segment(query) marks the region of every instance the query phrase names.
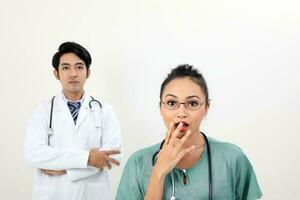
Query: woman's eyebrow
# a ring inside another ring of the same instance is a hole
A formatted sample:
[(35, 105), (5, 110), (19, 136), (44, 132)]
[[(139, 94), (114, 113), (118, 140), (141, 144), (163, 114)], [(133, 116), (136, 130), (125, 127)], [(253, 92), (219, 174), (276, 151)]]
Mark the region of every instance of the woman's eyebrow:
[(189, 96), (185, 99), (196, 98), (201, 99), (196, 95), (191, 95), (193, 96)]
[[(201, 98), (196, 95), (192, 95), (185, 98), (188, 99), (195, 98), (199, 99)], [(167, 97), (171, 97), (178, 98), (178, 97), (172, 94), (168, 94), (164, 97), (166, 98)]]
[(167, 94), (165, 97), (165, 98), (169, 96), (172, 97), (176, 98), (178, 97), (172, 94)]

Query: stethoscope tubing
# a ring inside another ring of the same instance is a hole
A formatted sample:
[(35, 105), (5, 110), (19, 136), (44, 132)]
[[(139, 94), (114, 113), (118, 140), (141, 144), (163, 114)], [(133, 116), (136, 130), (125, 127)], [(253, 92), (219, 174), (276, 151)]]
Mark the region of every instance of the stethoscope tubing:
[[(48, 135), (48, 145), (50, 145), (50, 135), (54, 134), (53, 133), (52, 124), (53, 112), (54, 102), (55, 96), (53, 96), (51, 100), (50, 118), (49, 119)], [(89, 108), (92, 109), (92, 102), (95, 102), (99, 104), (100, 109), (102, 109), (102, 105), (99, 101), (95, 99), (91, 96), (90, 96), (92, 100), (89, 101)]]
[[(209, 143), (206, 135), (202, 132), (200, 132), (203, 136), (207, 149), (208, 164), (209, 186), (209, 200), (212, 200), (212, 170), (211, 155), (211, 151)], [(154, 166), (156, 161), (156, 158), (159, 152), (162, 148), (165, 141), (166, 140), (163, 140), (160, 145), (160, 146), (159, 150), (154, 153), (152, 157), (152, 166)], [(171, 199), (175, 199), (174, 193), (175, 195), (174, 184), (175, 186), (173, 175), (173, 171), (171, 172), (172, 178), (172, 191), (173, 191)]]

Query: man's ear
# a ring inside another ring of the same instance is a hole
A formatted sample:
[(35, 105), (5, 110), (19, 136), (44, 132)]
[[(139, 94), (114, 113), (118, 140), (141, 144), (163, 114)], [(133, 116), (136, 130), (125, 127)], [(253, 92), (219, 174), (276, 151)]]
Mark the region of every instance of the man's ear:
[(59, 75), (58, 70), (54, 69), (53, 72), (54, 75), (57, 80), (59, 80)]
[(162, 111), (161, 102), (159, 102), (159, 105), (160, 109), (159, 107), (160, 111), (160, 115), (162, 116)]
[(90, 75), (90, 69), (88, 67), (87, 70), (86, 79), (88, 79)]

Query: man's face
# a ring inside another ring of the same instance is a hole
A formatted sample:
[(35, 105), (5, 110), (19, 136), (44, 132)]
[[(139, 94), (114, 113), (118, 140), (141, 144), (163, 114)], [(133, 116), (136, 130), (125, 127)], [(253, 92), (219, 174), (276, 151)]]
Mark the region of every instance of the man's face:
[(76, 54), (72, 53), (64, 53), (60, 58), (59, 66), (58, 67), (58, 71), (54, 69), (54, 74), (57, 79), (61, 82), (63, 90), (63, 92), (66, 97), (71, 96), (82, 95), (84, 89), (84, 85), (86, 80), (89, 76), (90, 71), (87, 68), (83, 60), (80, 59)]

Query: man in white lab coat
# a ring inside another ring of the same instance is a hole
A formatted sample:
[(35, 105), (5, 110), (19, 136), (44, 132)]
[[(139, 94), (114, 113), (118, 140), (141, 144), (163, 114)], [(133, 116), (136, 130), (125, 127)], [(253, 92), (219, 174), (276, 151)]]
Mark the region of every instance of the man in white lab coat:
[(62, 89), (57, 95), (45, 102), (39, 104), (32, 114), (29, 120), (26, 132), (25, 147), (25, 161), (31, 166), (37, 169), (33, 189), (33, 200), (109, 200), (109, 186), (107, 170), (114, 165), (120, 165), (116, 156), (120, 156), (121, 146), (121, 136), (119, 123), (111, 106), (104, 102), (89, 95), (84, 89), (85, 81), (90, 75), (90, 65), (92, 60), (88, 51), (80, 45), (74, 42), (66, 42), (61, 44), (57, 52), (53, 57), (52, 63), (56, 79), (60, 81)]

